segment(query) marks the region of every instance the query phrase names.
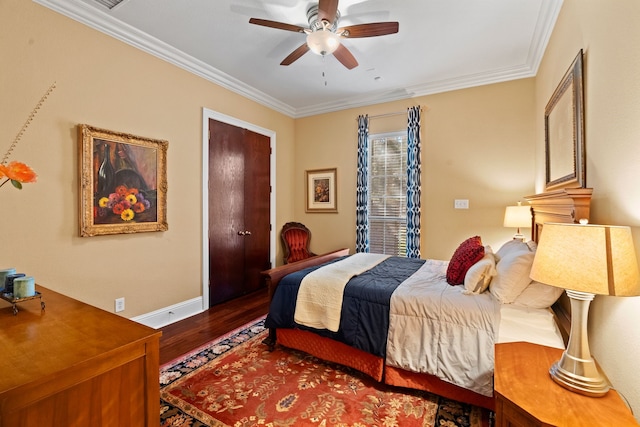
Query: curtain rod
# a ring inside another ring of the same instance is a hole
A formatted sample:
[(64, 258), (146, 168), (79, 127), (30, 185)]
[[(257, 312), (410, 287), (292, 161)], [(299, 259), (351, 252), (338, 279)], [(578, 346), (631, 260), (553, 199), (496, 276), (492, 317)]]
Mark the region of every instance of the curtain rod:
[[(399, 115), (407, 114), (407, 110), (403, 110), (405, 111), (399, 111), (381, 114), (375, 115), (371, 115), (367, 117), (370, 119), (377, 118), (381, 118)], [(422, 106), (421, 108), (420, 106), (420, 112), (424, 111), (423, 110)]]
[(399, 115), (403, 115), (408, 113), (407, 112), (406, 110), (404, 111), (400, 111), (382, 114), (374, 115), (369, 116), (369, 119), (376, 118), (381, 118)]

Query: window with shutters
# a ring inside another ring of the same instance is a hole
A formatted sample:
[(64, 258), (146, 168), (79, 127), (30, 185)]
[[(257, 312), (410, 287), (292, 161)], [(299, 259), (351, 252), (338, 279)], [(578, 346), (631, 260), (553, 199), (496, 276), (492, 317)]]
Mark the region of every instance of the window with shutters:
[(368, 194), (369, 212), (369, 251), (373, 253), (381, 253), (398, 256), (406, 256), (407, 168), (407, 132), (402, 132), (384, 134), (370, 135), (368, 143), (369, 149), (369, 189)]

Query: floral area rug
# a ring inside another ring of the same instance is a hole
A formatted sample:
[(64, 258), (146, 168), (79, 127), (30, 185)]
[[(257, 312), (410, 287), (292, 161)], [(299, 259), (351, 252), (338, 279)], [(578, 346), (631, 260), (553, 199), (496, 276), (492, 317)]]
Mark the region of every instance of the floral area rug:
[(425, 392), (395, 388), (381, 384), (354, 370), (322, 361), (306, 354), (278, 346), (271, 353), (262, 341), (267, 335), (263, 317), (208, 344), (204, 347), (161, 367), (160, 377), (161, 395), (161, 426), (173, 427), (228, 426), (238, 427), (261, 426), (283, 427), (288, 426), (363, 426), (480, 427), (488, 424), (488, 413), (480, 408), (450, 400)]

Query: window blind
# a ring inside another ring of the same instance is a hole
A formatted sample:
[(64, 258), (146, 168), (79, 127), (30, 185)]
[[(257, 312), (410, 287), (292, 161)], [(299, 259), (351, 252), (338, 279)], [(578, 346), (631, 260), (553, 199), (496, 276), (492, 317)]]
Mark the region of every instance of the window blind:
[(405, 131), (391, 134), (370, 135), (369, 141), (369, 252), (400, 256), (406, 256), (407, 170), (407, 136)]

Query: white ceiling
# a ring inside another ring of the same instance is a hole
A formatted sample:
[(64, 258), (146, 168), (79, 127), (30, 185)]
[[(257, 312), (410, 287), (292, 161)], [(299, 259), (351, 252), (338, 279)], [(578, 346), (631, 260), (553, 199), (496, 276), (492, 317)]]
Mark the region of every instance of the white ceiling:
[(233, 91), (295, 118), (332, 111), (510, 80), (535, 76), (563, 0), (340, 0), (340, 26), (383, 21), (399, 21), (399, 33), (369, 38), (346, 39), (342, 42), (358, 60), (359, 66), (349, 71), (332, 56), (322, 57), (309, 52), (289, 66), (278, 65), (286, 56), (306, 40), (303, 34), (249, 24), (249, 17), (261, 18), (307, 27), (306, 11), (317, 2), (304, 0), (276, 0), (265, 2), (258, 0), (125, 0), (111, 10), (93, 0), (33, 0), (38, 3), (161, 58)]

